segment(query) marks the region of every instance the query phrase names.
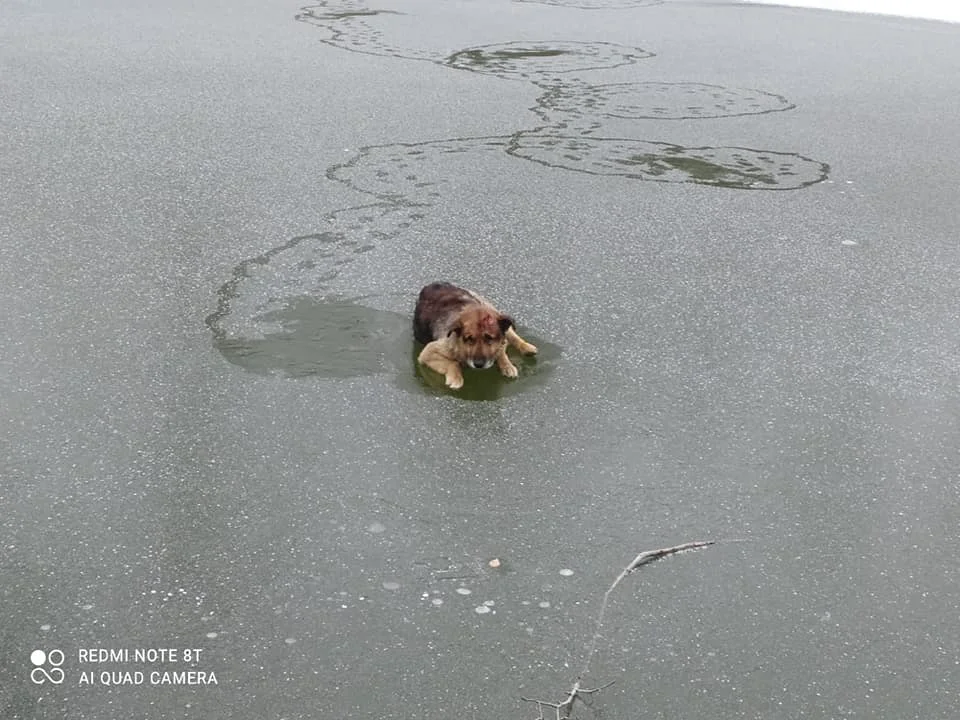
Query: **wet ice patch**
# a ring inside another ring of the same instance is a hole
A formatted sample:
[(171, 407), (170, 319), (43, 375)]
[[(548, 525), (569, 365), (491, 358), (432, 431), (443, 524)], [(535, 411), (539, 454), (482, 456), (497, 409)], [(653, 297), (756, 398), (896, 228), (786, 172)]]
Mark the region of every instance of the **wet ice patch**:
[(400, 143), (365, 147), (349, 161), (329, 169), (328, 175), (351, 188), (408, 209), (409, 217), (419, 219), (443, 196), (448, 196), (456, 190), (460, 173), (475, 168), (477, 163), (485, 162), (484, 157), (495, 157), (502, 154), (507, 144), (507, 137), (459, 138), (410, 144)]
[(376, 309), (363, 304), (366, 298), (319, 297), (300, 296), (285, 299), (283, 307), (252, 317), (255, 327), (246, 334), (233, 334), (213, 323), (215, 346), (225, 359), (250, 371), (263, 374), (280, 374), (289, 377), (317, 376), (331, 378), (348, 378), (380, 374), (403, 363), (405, 356), (403, 346), (410, 319), (401, 313)]
[(469, 589), (464, 587), (459, 587), (454, 591), (458, 594), (465, 596), (472, 594), (472, 590)]
[(579, 71), (614, 68), (654, 56), (652, 52), (639, 48), (603, 42), (545, 41), (541, 42), (511, 42), (471, 47), (452, 54), (445, 61), (450, 67), (510, 79), (520, 79), (546, 81), (556, 75)]
[(486, 605), (482, 605), (475, 607), (474, 611), (478, 614), (487, 614), (491, 612), (491, 608)]
[(538, 100), (534, 111), (553, 128), (568, 130), (567, 134), (591, 134), (619, 120), (644, 120), (710, 119), (783, 112), (796, 107), (783, 96), (756, 89), (734, 88), (694, 82), (649, 82), (598, 84), (576, 82), (553, 85)]
[(396, 200), (416, 206), (424, 213), (442, 196), (447, 197), (458, 191), (458, 178), (467, 177), (479, 167), (496, 166), (498, 154), (502, 152), (549, 167), (601, 175), (614, 175), (639, 180), (698, 184), (740, 189), (796, 189), (824, 180), (829, 170), (826, 164), (792, 153), (737, 147), (686, 147), (670, 143), (620, 138), (602, 138), (556, 135), (548, 127), (536, 132), (520, 132), (509, 138), (466, 138), (420, 143), (368, 147), (355, 159), (334, 169), (331, 176), (356, 190), (378, 195), (391, 188)]
[(394, 591), (400, 588), (400, 583), (393, 581), (384, 581), (381, 586), (386, 590), (390, 591)]
[[(414, 35), (411, 30), (422, 25), (424, 18), (396, 10), (383, 9), (361, 0), (329, 0), (302, 7), (295, 20), (317, 27), (322, 33), (321, 42), (350, 52), (440, 63), (459, 69), (488, 73), (507, 79), (544, 78), (556, 73), (614, 67), (652, 56), (649, 51), (602, 42), (546, 41), (512, 42), (468, 47), (449, 55), (443, 54), (442, 47), (456, 42), (449, 30), (435, 47), (409, 45), (404, 41)], [(452, 6), (442, 3), (429, 6), (429, 22), (438, 26), (445, 24), (454, 32), (463, 27), (483, 23), (487, 17), (482, 7), (475, 10), (483, 14), (475, 18), (470, 17), (471, 7), (462, 5)], [(612, 0), (622, 7), (650, 5), (652, 0)], [(596, 0), (580, 0), (589, 6)], [(419, 36), (429, 43), (431, 37)], [(449, 18), (442, 17), (444, 13), (451, 13)]]
[(376, 203), (336, 211), (327, 216), (322, 231), (295, 237), (237, 265), (230, 279), (218, 289), (216, 309), (205, 319), (218, 351), (232, 363), (258, 373), (293, 376), (357, 377), (382, 373), (406, 357), (396, 344), (410, 328), (407, 315), (386, 308), (405, 308), (408, 299), (402, 292), (395, 297), (362, 292), (372, 286), (368, 279), (367, 256), (379, 243), (390, 242), (423, 216), (414, 209), (393, 203)]
[(243, 261), (234, 269), (232, 279), (220, 288), (218, 310), (207, 320), (229, 334), (265, 332), (278, 327), (260, 319), (267, 312), (283, 309), (287, 298), (301, 296), (317, 296), (356, 293), (361, 284), (356, 281), (361, 274), (353, 266), (381, 243), (391, 241), (415, 223), (423, 215), (410, 208), (387, 202), (347, 208), (330, 213), (322, 222), (322, 228), (316, 232), (291, 238), (261, 254)]
[(561, 576), (567, 577), (571, 576), (574, 574), (574, 570), (565, 568), (558, 571)]
[(378, 522), (374, 522), (367, 527), (368, 531), (374, 534), (380, 534), (385, 532), (386, 528), (384, 525)]
[(364, 54), (379, 55), (411, 59), (438, 61), (437, 53), (425, 48), (410, 47), (387, 39), (388, 34), (402, 37), (402, 32), (390, 33), (384, 26), (389, 25), (391, 20), (404, 14), (396, 11), (377, 8), (361, 0), (329, 0), (316, 4), (302, 7), (295, 17), (298, 21), (320, 28), (324, 34), (321, 39), (324, 43), (341, 49)]
[(551, 167), (558, 167), (594, 175), (616, 176), (647, 181), (699, 184), (725, 188), (759, 190), (778, 190), (795, 189), (819, 182), (827, 177), (828, 167), (824, 164), (796, 154), (735, 147), (686, 147), (669, 143), (622, 139), (519, 134), (508, 151), (512, 154)]

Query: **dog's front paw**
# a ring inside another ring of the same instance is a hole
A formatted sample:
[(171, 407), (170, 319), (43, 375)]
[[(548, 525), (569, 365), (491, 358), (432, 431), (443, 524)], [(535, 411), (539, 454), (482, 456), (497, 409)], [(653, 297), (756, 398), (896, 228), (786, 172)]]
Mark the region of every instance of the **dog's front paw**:
[(518, 377), (518, 368), (511, 363), (507, 362), (499, 365), (499, 368), (503, 376), (510, 378), (514, 378)]
[(463, 377), (459, 375), (447, 375), (445, 381), (446, 385), (450, 388), (456, 390), (463, 388), (464, 381)]
[(534, 345), (530, 343), (526, 343), (524, 347), (520, 348), (521, 353), (525, 355), (534, 355), (538, 353), (538, 348)]

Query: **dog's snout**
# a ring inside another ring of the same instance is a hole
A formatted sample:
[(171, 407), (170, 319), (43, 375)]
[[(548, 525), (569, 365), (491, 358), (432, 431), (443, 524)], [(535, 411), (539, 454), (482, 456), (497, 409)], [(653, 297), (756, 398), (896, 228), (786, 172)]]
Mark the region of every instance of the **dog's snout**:
[(475, 369), (486, 369), (490, 367), (493, 363), (492, 359), (479, 358), (475, 358), (470, 361), (470, 365)]

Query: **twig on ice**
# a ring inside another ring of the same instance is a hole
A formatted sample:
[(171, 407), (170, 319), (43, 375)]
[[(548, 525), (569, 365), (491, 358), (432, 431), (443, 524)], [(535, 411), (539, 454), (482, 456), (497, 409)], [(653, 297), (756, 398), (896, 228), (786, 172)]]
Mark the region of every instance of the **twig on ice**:
[(552, 708), (555, 712), (556, 720), (562, 720), (569, 717), (576, 699), (582, 695), (591, 694), (610, 686), (613, 682), (594, 689), (585, 689), (581, 687), (582, 679), (587, 673), (597, 648), (610, 596), (624, 578), (644, 566), (661, 559), (679, 553), (701, 549), (713, 545), (717, 541), (694, 541), (666, 548), (641, 552), (621, 572), (605, 592), (596, 621), (594, 631), (585, 661), (572, 687), (563, 701), (558, 703), (529, 698), (520, 698), (524, 701), (536, 703), (539, 713), (537, 720), (547, 720), (544, 715), (544, 708)]
[[(614, 684), (614, 680), (604, 685), (597, 688), (589, 689), (580, 688), (580, 681), (579, 677), (570, 690), (566, 699), (559, 703), (555, 703), (529, 698), (522, 697), (521, 700), (537, 704), (539, 713), (537, 720), (547, 720), (543, 714), (543, 708), (548, 707), (555, 710), (557, 720), (562, 720), (562, 718), (568, 718), (574, 702), (576, 698), (582, 695), (596, 693)], [(562, 710), (565, 714), (561, 715)]]

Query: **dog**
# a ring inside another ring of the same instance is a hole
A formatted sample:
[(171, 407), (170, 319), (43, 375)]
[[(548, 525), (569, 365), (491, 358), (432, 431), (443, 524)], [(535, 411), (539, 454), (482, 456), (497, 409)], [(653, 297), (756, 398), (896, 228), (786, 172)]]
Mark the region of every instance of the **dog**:
[(422, 288), (418, 296), (413, 322), (415, 339), (425, 345), (418, 358), (418, 362), (444, 375), (446, 385), (452, 389), (460, 389), (464, 382), (461, 365), (477, 369), (488, 369), (495, 363), (504, 377), (515, 378), (519, 372), (506, 354), (507, 345), (511, 345), (525, 355), (537, 354), (537, 347), (521, 338), (516, 331), (511, 317), (498, 311), (489, 301), (474, 292), (446, 282), (436, 282)]

